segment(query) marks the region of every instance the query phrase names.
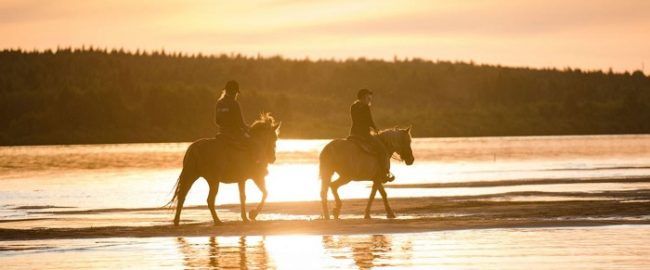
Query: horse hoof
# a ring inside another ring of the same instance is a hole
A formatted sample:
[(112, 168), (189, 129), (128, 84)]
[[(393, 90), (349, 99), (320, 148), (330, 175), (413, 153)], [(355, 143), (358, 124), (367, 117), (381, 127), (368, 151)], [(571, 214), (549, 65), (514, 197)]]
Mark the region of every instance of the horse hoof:
[(371, 219), (371, 217), (368, 213), (368, 215), (366, 215), (365, 214), (364, 219), (369, 219), (367, 220)]
[(244, 223), (248, 223), (251, 221), (247, 218), (242, 218), (242, 222)]
[(387, 216), (388, 219), (395, 219), (396, 217), (396, 215), (395, 214), (391, 212), (392, 213), (388, 213)]
[(219, 220), (215, 220), (214, 222), (214, 226), (219, 226), (223, 225), (223, 222)]
[(333, 215), (334, 219), (339, 219), (340, 212), (340, 208), (334, 208), (332, 212), (333, 212)]
[(255, 221), (257, 216), (258, 216), (259, 212), (256, 210), (252, 210), (249, 212), (249, 216), (250, 220)]

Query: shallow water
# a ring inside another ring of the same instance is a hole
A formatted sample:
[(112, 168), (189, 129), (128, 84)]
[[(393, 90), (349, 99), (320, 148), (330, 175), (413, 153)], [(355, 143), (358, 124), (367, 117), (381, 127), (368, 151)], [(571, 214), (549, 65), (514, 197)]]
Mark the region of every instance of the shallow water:
[(339, 235), (331, 236), (297, 235), (273, 236), (130, 238), (55, 240), (23, 241), (18, 242), (8, 241), (0, 242), (0, 259), (4, 269), (148, 269), (207, 269), (226, 268), (259, 269), (366, 269), (397, 268), (442, 269), (545, 269), (553, 268), (570, 269), (647, 269), (650, 265), (650, 226), (610, 226), (594, 227), (466, 230), (386, 235)]
[[(42, 206), (71, 207), (77, 209), (131, 208), (162, 206), (171, 198), (170, 192), (179, 173), (182, 157), (188, 143), (155, 143), (151, 144), (132, 144), (0, 147), (0, 219), (18, 219), (42, 216), (44, 212), (63, 210), (68, 208), (48, 208)], [(416, 160), (415, 165), (409, 166), (393, 161), (393, 171), (398, 177), (394, 184), (435, 183), (482, 181), (545, 179), (575, 179), (645, 177), (650, 174), (650, 135), (624, 135), (619, 136), (490, 137), (486, 138), (419, 138), (414, 140), (413, 149)], [(317, 153), (327, 141), (321, 140), (279, 140), (278, 145), (278, 162), (270, 166), (267, 181), (269, 192), (268, 201), (293, 201), (318, 200), (320, 187), (317, 168)], [(389, 197), (478, 195), (520, 191), (585, 192), (616, 190), (649, 189), (650, 183), (575, 183), (547, 185), (525, 185), (470, 188), (389, 189)], [(368, 182), (354, 182), (341, 188), (341, 198), (366, 198), (368, 193)], [(187, 205), (204, 205), (208, 185), (199, 180), (190, 192)], [(237, 185), (221, 185), (216, 204), (238, 203)], [(257, 202), (262, 195), (250, 181), (247, 186), (248, 202)]]
[[(594, 227), (466, 230), (382, 235), (336, 235), (330, 236), (294, 235), (223, 237), (175, 237), (0, 241), (0, 261), (4, 269), (58, 269), (99, 268), (124, 269), (271, 268), (288, 269), (355, 268), (488, 269), (555, 268), (570, 269), (621, 268), (650, 269), (650, 226), (646, 225)], [(159, 207), (166, 203), (179, 172), (182, 156), (189, 143), (0, 147), (0, 228), (73, 228), (105, 226), (148, 226), (169, 224), (172, 212), (154, 209), (132, 209)], [(408, 188), (388, 189), (389, 197), (448, 196), (469, 196), (533, 191), (550, 192), (532, 196), (508, 195), (485, 198), (481, 200), (540, 201), (613, 200), (601, 191), (650, 189), (648, 182), (541, 184), (526, 184), (528, 180), (551, 179), (623, 179), (644, 178), (650, 175), (650, 135), (629, 136), (570, 136), (415, 139), (413, 143), (416, 164), (409, 167), (393, 161), (393, 171), (398, 177), (394, 184), (454, 183), (481, 181), (515, 180), (516, 185), (454, 188)], [(322, 140), (281, 140), (278, 144), (278, 162), (270, 166), (267, 181), (270, 201), (314, 201), (320, 199), (317, 163), (318, 152), (326, 142)], [(354, 182), (341, 188), (341, 198), (366, 198), (369, 191), (367, 182)], [(560, 218), (572, 220), (649, 220), (650, 212), (632, 216), (569, 216)], [(188, 205), (204, 205), (208, 189), (204, 181), (198, 181), (189, 194)], [(217, 198), (217, 204), (238, 203), (237, 185), (222, 185)], [(187, 209), (183, 215), (184, 220), (207, 222), (211, 219), (205, 209)], [(298, 215), (263, 213), (258, 219), (265, 220), (319, 218), (314, 214)], [(261, 195), (250, 181), (247, 188), (248, 202), (257, 202)], [(239, 220), (239, 213), (222, 209), (218, 211), (223, 221)], [(425, 213), (429, 217), (456, 216), (458, 209), (441, 213)], [(593, 192), (593, 196), (570, 196), (570, 192)], [(345, 212), (342, 219), (361, 218), (361, 215)], [(397, 214), (400, 219), (418, 219), (423, 215), (410, 216)], [(40, 218), (44, 220), (19, 222), (15, 220)], [(109, 208), (126, 208), (110, 212)], [(73, 211), (67, 214), (53, 212)]]

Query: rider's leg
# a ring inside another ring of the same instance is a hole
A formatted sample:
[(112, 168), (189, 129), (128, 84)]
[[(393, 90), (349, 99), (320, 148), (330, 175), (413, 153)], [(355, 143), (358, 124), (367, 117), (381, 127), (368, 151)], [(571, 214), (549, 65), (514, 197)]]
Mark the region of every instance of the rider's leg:
[(377, 153), (376, 157), (377, 157), (380, 168), (379, 172), (380, 180), (385, 181), (390, 181), (394, 180), (394, 176), (390, 172), (390, 157), (387, 152), (388, 152), (385, 146), (377, 136), (372, 136), (370, 140), (373, 146)]

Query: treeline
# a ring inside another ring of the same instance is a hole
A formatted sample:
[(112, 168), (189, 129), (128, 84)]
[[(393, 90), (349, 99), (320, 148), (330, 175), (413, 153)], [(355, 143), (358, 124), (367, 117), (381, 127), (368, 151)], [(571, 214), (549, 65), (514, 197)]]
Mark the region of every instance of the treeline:
[(359, 88), (370, 88), (376, 93), (373, 108), (376, 122), (382, 127), (413, 124), (415, 136), (476, 136), (650, 133), (650, 78), (639, 71), (630, 74), (596, 71), (514, 68), (458, 62), (430, 61), (411, 59), (388, 61), (356, 59), (342, 61), (328, 60), (290, 60), (279, 57), (247, 57), (239, 55), (188, 55), (177, 53), (112, 50), (84, 48), (38, 51), (4, 50), (0, 52), (0, 145), (188, 141), (213, 135), (216, 129), (213, 123), (214, 104), (227, 80), (239, 80), (242, 92), (241, 101), (247, 121), (252, 121), (259, 112), (271, 111), (283, 122), (282, 138), (329, 138), (346, 136), (349, 128), (349, 106)]

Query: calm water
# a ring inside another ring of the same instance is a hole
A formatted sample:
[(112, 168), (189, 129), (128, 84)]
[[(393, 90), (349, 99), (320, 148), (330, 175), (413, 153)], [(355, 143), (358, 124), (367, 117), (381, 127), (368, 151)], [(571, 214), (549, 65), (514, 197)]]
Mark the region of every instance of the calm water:
[(646, 269), (650, 266), (650, 226), (614, 226), (610, 227), (580, 228), (508, 229), (469, 230), (409, 234), (312, 236), (308, 235), (221, 237), (135, 238), (90, 239), (0, 242), (0, 250), (13, 250), (0, 253), (3, 269), (218, 269), (363, 269), (402, 268), (435, 269)]
[[(14, 241), (0, 241), (0, 262), (4, 269), (35, 269), (108, 268), (112, 269), (185, 268), (270, 268), (293, 269), (346, 268), (498, 269), (547, 268), (578, 269), (613, 268), (650, 269), (650, 225), (627, 226), (523, 229), (492, 229), (381, 235), (344, 235), (324, 236), (302, 235), (224, 237), (126, 238)], [(189, 143), (0, 147), (0, 222), (0, 228), (32, 228), (37, 227), (64, 228), (102, 226), (147, 226), (169, 222), (171, 214), (164, 211), (109, 211), (56, 215), (51, 212), (68, 210), (159, 207), (166, 203), (179, 172), (182, 156)], [(396, 184), (436, 183), (459, 183), (471, 181), (519, 180), (525, 185), (474, 188), (387, 189), (390, 197), (445, 196), (496, 194), (515, 191), (590, 192), (620, 190), (650, 189), (649, 183), (587, 183), (526, 185), (525, 181), (544, 179), (598, 179), (646, 177), (650, 175), (650, 135), (634, 136), (589, 136), (414, 139), (413, 147), (417, 162), (411, 167), (393, 161), (393, 171), (397, 176)], [(267, 181), (270, 201), (319, 200), (317, 157), (326, 140), (280, 140), (278, 147), (278, 162), (271, 166)], [(356, 182), (343, 187), (340, 192), (343, 198), (366, 198), (369, 191), (367, 183)], [(188, 205), (204, 205), (208, 185), (200, 180), (190, 192)], [(236, 185), (222, 185), (217, 198), (217, 204), (238, 203)], [(201, 209), (184, 211), (185, 219), (210, 221), (206, 210)], [(248, 202), (258, 202), (260, 194), (252, 183), (248, 183)], [(221, 209), (221, 220), (238, 220), (238, 214)], [(261, 215), (261, 219), (284, 219), (301, 218), (268, 213)], [(18, 221), (32, 218), (47, 218), (38, 222)], [(549, 199), (564, 200), (560, 195)]]
[[(158, 207), (166, 203), (179, 172), (183, 154), (189, 143), (156, 143), (147, 144), (0, 147), (0, 218), (11, 219), (39, 216), (39, 208), (50, 206), (86, 209)], [(642, 177), (650, 175), (650, 136), (589, 136), (414, 139), (413, 146), (416, 162), (412, 167), (393, 161), (393, 171), (397, 176), (396, 184), (541, 179), (572, 179)], [(269, 168), (270, 172), (267, 178), (269, 201), (319, 200), (319, 185), (317, 165), (318, 152), (327, 141), (321, 140), (280, 140), (278, 144), (278, 161)], [(479, 188), (411, 189), (389, 189), (390, 197), (478, 195), (518, 191), (588, 191), (636, 189), (650, 188), (649, 183), (603, 183), (599, 184), (525, 185)], [(366, 198), (369, 190), (367, 182), (354, 182), (343, 187), (340, 192), (343, 198)], [(207, 194), (207, 186), (204, 181), (198, 181), (192, 189), (188, 199), (189, 205), (203, 205)], [(238, 203), (236, 185), (222, 185), (217, 198), (217, 204)], [(256, 203), (262, 195), (250, 181), (247, 185), (248, 201)], [(66, 210), (71, 208), (51, 208), (46, 211)]]

